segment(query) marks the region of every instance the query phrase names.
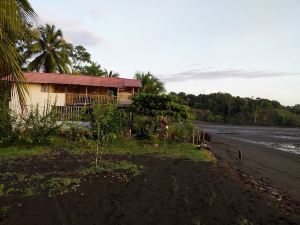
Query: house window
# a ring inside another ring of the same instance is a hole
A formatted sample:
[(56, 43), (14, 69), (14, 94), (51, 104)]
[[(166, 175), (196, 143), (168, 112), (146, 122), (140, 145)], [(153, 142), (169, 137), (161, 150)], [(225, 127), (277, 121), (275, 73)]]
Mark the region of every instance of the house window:
[(48, 92), (49, 88), (50, 87), (46, 84), (42, 84), (41, 87), (41, 92)]

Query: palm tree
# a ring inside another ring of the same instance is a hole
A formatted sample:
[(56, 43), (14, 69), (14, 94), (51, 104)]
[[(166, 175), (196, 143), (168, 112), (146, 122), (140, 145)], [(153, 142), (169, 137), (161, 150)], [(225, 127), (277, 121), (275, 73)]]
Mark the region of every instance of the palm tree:
[(89, 65), (87, 65), (83, 67), (80, 67), (78, 72), (80, 73), (78, 74), (81, 74), (93, 76), (104, 76), (104, 73), (106, 73), (102, 70), (101, 65), (96, 62), (93, 62)]
[(119, 73), (113, 72), (114, 71), (109, 71), (105, 69), (104, 72), (103, 76), (106, 77), (115, 77), (113, 78), (119, 77)]
[(59, 28), (57, 31), (54, 25), (45, 24), (47, 25), (42, 27), (38, 28), (40, 34), (38, 38), (35, 38), (34, 42), (32, 43), (31, 48), (27, 50), (24, 54), (28, 57), (36, 57), (28, 65), (27, 70), (32, 71), (42, 71), (48, 73), (53, 72), (66, 73), (70, 72), (70, 67), (71, 63), (69, 57), (69, 50), (72, 46), (64, 40), (62, 31)]
[(145, 93), (160, 94), (164, 93), (166, 91), (164, 85), (159, 79), (154, 76), (149, 72), (147, 73), (137, 73), (135, 74), (135, 78), (141, 81), (142, 85), (142, 87), (139, 91), (141, 92), (139, 93)]
[(24, 25), (30, 22), (35, 22), (37, 16), (30, 4), (27, 0), (1, 0), (0, 3), (0, 68), (0, 79), (9, 75), (11, 80), (15, 83), (18, 93), (19, 99), (21, 103), (25, 103), (25, 94), (27, 90), (24, 84), (24, 79), (22, 71), (20, 66), (21, 58), (15, 46), (16, 40), (23, 35), (23, 29)]

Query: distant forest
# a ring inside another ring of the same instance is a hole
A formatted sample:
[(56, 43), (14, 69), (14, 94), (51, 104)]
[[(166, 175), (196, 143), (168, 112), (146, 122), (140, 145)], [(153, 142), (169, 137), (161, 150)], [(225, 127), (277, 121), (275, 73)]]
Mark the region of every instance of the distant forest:
[(300, 127), (300, 104), (293, 106), (283, 106), (278, 102), (260, 98), (249, 98), (235, 97), (227, 93), (201, 94), (197, 96), (192, 94), (188, 94), (181, 92), (179, 94), (172, 92), (169, 94), (178, 96), (183, 104), (187, 104), (192, 108), (197, 120), (212, 122), (226, 123), (247, 124), (274, 125), (291, 126)]

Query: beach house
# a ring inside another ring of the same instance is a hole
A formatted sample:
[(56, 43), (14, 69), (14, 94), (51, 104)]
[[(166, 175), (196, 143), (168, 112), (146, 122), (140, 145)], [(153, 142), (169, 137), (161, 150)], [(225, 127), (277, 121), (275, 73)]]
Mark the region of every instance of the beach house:
[[(130, 97), (136, 93), (141, 86), (141, 82), (135, 79), (115, 78), (80, 75), (57, 74), (53, 73), (35, 73), (32, 72), (26, 73), (24, 75), (28, 90), (28, 94), (26, 94), (26, 104), (22, 107), (29, 110), (36, 107), (43, 108), (47, 105), (55, 106), (58, 110), (63, 112), (70, 111), (78, 111), (79, 108), (89, 106), (93, 104), (101, 104), (109, 102), (113, 98), (119, 107), (128, 107), (131, 103)], [(12, 89), (9, 105), (12, 110), (17, 113), (21, 113), (22, 111), (17, 92), (13, 87)]]

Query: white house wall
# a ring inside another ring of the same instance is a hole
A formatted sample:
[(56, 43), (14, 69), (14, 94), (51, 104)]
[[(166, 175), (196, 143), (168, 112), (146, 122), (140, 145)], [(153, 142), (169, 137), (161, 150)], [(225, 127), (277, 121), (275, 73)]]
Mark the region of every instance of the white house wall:
[[(29, 110), (38, 106), (41, 111), (49, 104), (51, 106), (55, 105), (58, 106), (64, 106), (65, 104), (65, 94), (63, 93), (59, 93), (41, 92), (41, 84), (27, 84), (28, 92), (26, 96), (26, 106), (28, 110)], [(21, 106), (18, 99), (18, 95), (15, 87), (12, 90), (10, 105), (11, 110), (17, 113), (21, 113)]]

